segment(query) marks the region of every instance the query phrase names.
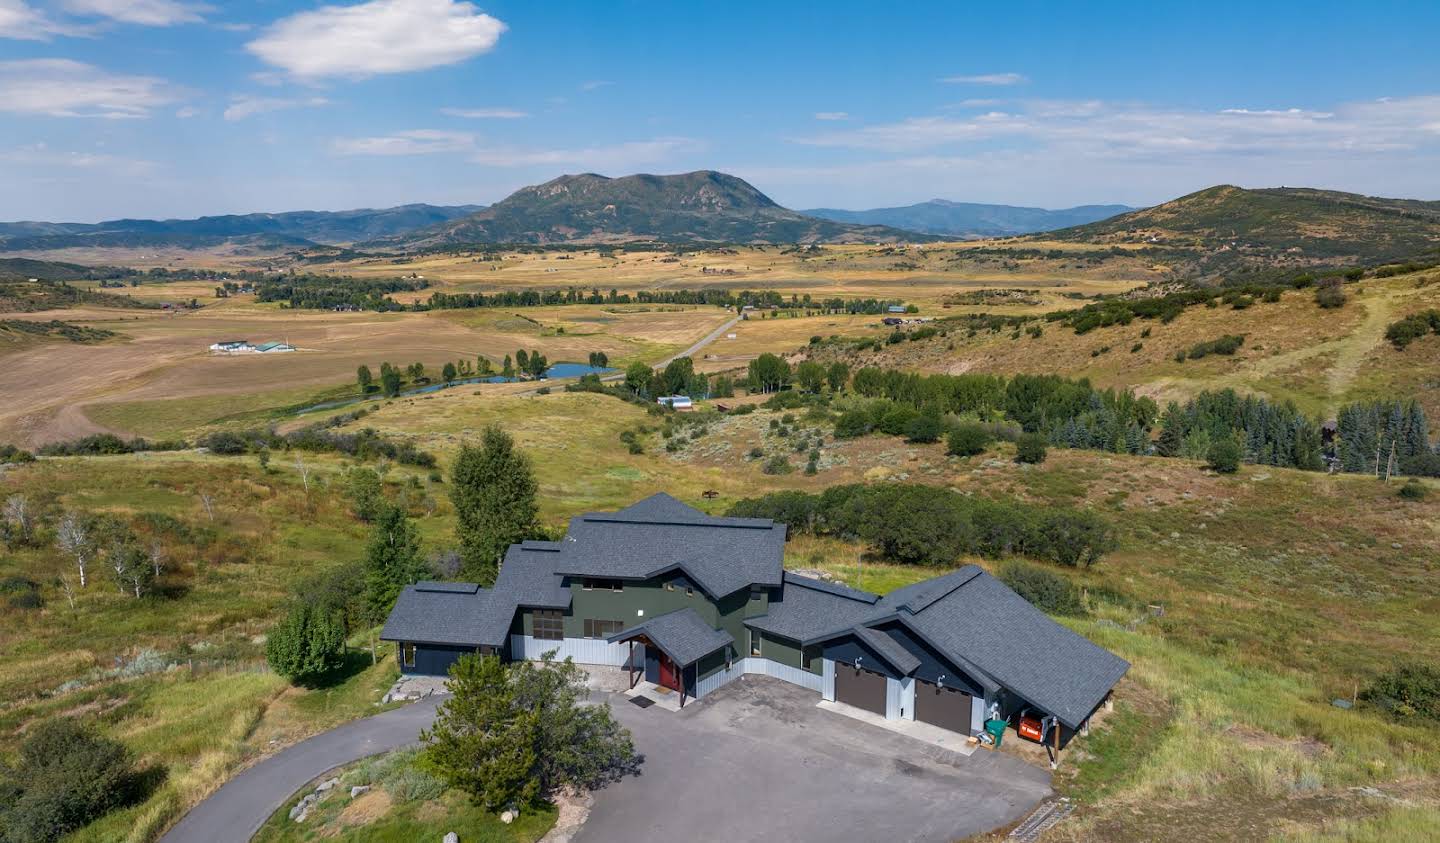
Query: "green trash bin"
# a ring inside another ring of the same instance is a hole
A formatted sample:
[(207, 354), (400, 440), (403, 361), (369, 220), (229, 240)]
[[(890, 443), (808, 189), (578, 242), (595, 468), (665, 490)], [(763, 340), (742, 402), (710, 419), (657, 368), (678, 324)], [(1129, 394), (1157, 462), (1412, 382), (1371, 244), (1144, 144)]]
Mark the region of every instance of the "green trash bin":
[(994, 747), (998, 749), (1001, 745), (1006, 727), (1006, 721), (998, 719), (992, 719), (985, 722), (985, 730), (993, 739), (994, 743)]

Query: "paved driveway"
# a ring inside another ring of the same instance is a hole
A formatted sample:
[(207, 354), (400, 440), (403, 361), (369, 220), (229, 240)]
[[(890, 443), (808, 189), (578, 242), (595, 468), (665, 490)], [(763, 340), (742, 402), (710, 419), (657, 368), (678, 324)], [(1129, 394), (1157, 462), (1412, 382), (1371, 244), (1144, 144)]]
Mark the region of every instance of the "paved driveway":
[(966, 758), (817, 707), (817, 694), (774, 679), (748, 675), (675, 714), (653, 707), (643, 710), (618, 697), (613, 705), (618, 719), (632, 731), (637, 749), (646, 756), (640, 775), (601, 791), (588, 821), (575, 839), (578, 843), (677, 839), (691, 841), (951, 841), (1010, 823), (1032, 810), (1049, 792), (1049, 774), (1010, 756), (981, 750)]

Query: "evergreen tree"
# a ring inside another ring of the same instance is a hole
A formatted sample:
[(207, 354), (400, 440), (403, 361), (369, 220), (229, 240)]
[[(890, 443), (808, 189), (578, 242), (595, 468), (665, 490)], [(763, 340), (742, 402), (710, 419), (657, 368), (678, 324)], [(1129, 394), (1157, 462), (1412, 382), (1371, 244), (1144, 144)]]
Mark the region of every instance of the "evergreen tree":
[(367, 617), (374, 623), (381, 623), (389, 613), (403, 588), (420, 580), (426, 574), (426, 567), (420, 556), (419, 540), (415, 528), (400, 507), (385, 505), (375, 521), (367, 548), (365, 567), (365, 601)]
[(451, 472), (450, 495), (458, 517), (458, 533), (465, 577), (486, 585), (493, 584), (502, 556), (511, 544), (521, 541), (533, 532), (537, 525), (536, 485), (528, 458), (514, 448), (513, 439), (495, 424), (484, 431), (480, 448), (463, 445)]
[(372, 389), (374, 380), (370, 369), (365, 365), (360, 365), (357, 370), (357, 382), (362, 394), (369, 393)]

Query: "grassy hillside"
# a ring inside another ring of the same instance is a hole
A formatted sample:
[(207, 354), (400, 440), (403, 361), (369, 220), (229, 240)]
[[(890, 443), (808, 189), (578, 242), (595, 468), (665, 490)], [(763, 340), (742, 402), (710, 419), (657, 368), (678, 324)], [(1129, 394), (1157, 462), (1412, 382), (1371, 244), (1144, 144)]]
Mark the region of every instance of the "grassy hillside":
[[(1167, 324), (1158, 319), (1139, 319), (1078, 334), (1068, 325), (1036, 319), (1023, 327), (970, 331), (964, 322), (936, 323), (945, 334), (866, 350), (820, 349), (818, 357), (842, 357), (855, 366), (869, 365), (934, 372), (1052, 373), (1089, 378), (1099, 386), (1128, 388), (1161, 400), (1189, 397), (1202, 390), (1229, 387), (1294, 402), (1309, 414), (1326, 415), (1345, 402), (1385, 397), (1419, 398), (1432, 418), (1440, 419), (1440, 392), (1435, 372), (1440, 369), (1440, 337), (1426, 337), (1400, 352), (1384, 339), (1385, 327), (1405, 315), (1440, 306), (1440, 272), (1433, 270), (1346, 285), (1347, 303), (1339, 309), (1318, 308), (1312, 289), (1287, 291), (1273, 304), (1254, 299), (1241, 310), (1229, 305), (1189, 307)], [(1243, 335), (1245, 343), (1232, 355), (1214, 355), (1177, 362), (1176, 353), (1227, 335)]]
[(676, 175), (636, 175), (613, 179), (594, 174), (569, 175), (523, 189), (478, 213), (381, 242), (387, 245), (425, 248), (458, 244), (654, 241), (751, 243), (872, 242), (931, 238), (881, 226), (863, 226), (823, 220), (784, 209), (742, 179), (710, 170)]
[(1046, 234), (1045, 239), (1102, 244), (1141, 243), (1189, 251), (1192, 271), (1198, 274), (1286, 267), (1368, 265), (1407, 260), (1440, 250), (1440, 202), (1388, 199), (1333, 191), (1298, 188), (1244, 189), (1222, 184), (1149, 208)]
[(930, 234), (969, 238), (980, 237), (1003, 237), (1064, 228), (1106, 219), (1135, 209), (1122, 205), (1089, 205), (1055, 210), (1004, 205), (956, 202), (937, 199), (901, 207), (849, 210), (822, 208), (801, 211), (807, 215), (842, 222), (870, 225), (883, 225)]

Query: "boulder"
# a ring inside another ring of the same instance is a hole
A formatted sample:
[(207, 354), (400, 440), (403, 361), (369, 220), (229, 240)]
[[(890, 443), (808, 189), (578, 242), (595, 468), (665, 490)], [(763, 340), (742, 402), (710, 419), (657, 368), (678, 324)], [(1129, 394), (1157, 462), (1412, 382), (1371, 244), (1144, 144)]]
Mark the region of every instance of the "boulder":
[(458, 837), (457, 833), (453, 832), (448, 832), (444, 837), (442, 843), (458, 843)]
[(324, 793), (337, 786), (341, 781), (337, 778), (331, 778), (324, 781), (318, 785), (315, 792), (318, 793)]
[(510, 824), (517, 818), (514, 812), (510, 810), (505, 810), (500, 816), (501, 823)]
[(371, 785), (365, 785), (361, 786), (357, 785), (358, 786), (352, 786), (350, 790), (350, 797), (353, 799), (371, 790)]

